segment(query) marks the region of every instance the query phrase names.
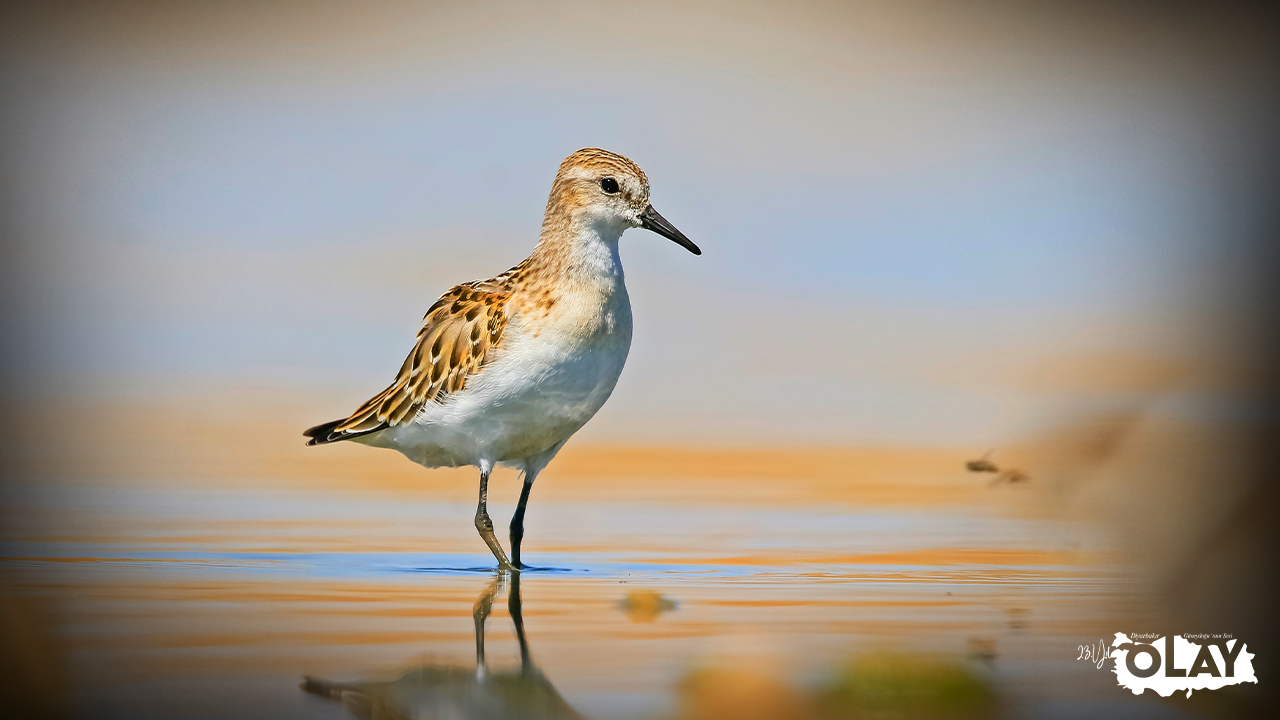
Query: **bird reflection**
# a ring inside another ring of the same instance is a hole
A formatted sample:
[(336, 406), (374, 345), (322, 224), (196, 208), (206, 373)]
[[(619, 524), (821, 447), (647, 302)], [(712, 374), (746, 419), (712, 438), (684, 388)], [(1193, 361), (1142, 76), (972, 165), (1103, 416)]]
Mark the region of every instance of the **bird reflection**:
[(515, 627), (520, 653), (519, 669), (490, 672), (485, 664), (485, 624), (495, 600), (508, 576), (500, 572), (490, 583), (475, 604), (473, 612), (476, 643), (476, 663), (474, 668), (447, 664), (429, 664), (414, 668), (395, 680), (384, 682), (336, 683), (308, 677), (302, 685), (303, 690), (339, 702), (359, 720), (404, 720), (423, 718), (446, 718), (495, 720), (520, 718), (532, 720), (582, 718), (563, 698), (531, 660), (523, 624), (519, 573), (509, 576), (508, 608)]

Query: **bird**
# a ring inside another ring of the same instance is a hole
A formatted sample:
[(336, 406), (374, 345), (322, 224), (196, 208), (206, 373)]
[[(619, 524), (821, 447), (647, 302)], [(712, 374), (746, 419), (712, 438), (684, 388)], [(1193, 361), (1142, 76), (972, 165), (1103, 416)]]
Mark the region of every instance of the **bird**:
[[(667, 238), (698, 256), (702, 250), (652, 207), (648, 177), (638, 165), (622, 155), (598, 148), (583, 148), (569, 155), (560, 165), (552, 185), (537, 244), (525, 260), (493, 278), (460, 283), (443, 294), (426, 312), (412, 349), (392, 383), (346, 417), (305, 430), (309, 446), (347, 441), (396, 450), (425, 468), (473, 466), (479, 470), (479, 494), (474, 524), (502, 571), (524, 570), (520, 552), (527, 501), (535, 479), (573, 435), (596, 414), (612, 393), (630, 350), (633, 320), (618, 244), (625, 230), (640, 227)], [(521, 494), (509, 527), (511, 557), (505, 555), (487, 511), (488, 480), (495, 465), (514, 467), (522, 473)]]

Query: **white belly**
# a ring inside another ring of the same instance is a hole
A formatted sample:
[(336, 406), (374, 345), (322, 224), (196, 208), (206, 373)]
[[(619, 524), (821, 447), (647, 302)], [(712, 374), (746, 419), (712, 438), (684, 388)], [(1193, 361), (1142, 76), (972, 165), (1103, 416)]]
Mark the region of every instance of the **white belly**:
[(606, 320), (584, 335), (580, 324), (564, 323), (542, 328), (536, 336), (529, 328), (509, 326), (497, 355), (479, 374), (468, 381), (466, 389), (447, 398), (443, 403), (429, 403), (411, 423), (357, 439), (367, 444), (397, 449), (413, 461), (428, 467), (475, 465), (485, 462), (516, 464), (561, 445), (600, 409), (616, 385), (629, 351), (632, 327), (629, 302), (624, 289), (601, 315)]

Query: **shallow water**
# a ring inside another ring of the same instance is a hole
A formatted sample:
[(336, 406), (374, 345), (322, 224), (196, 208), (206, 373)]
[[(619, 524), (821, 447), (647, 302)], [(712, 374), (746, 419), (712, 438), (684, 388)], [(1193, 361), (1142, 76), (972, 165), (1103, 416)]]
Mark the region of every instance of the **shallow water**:
[[(1055, 520), (1013, 517), (981, 504), (861, 509), (848, 505), (537, 501), (530, 503), (525, 557), (543, 570), (522, 573), (518, 585), (498, 574), (471, 524), (472, 504), (396, 494), (322, 493), (272, 487), (225, 489), (82, 483), (7, 488), (2, 570), (10, 593), (39, 608), (51, 659), (63, 663), (75, 714), (87, 717), (295, 717), (536, 716), (537, 698), (557, 697), (582, 716), (597, 718), (859, 716), (823, 704), (882, 658), (900, 673), (955, 672), (986, 699), (927, 708), (929, 716), (1076, 717), (1186, 717), (1175, 705), (1122, 693), (1110, 672), (1076, 659), (1079, 648), (1126, 628), (1136, 589), (1096, 528)], [(485, 671), (477, 676), (476, 613), (489, 601), (493, 611), (484, 624)], [(318, 687), (328, 698), (299, 689), (304, 675), (352, 685)], [(523, 696), (485, 694), (520, 677)], [(527, 659), (522, 668), (514, 613), (522, 622)], [(912, 709), (889, 705), (877, 717), (912, 716)], [(501, 526), (511, 507), (494, 504), (490, 511)]]

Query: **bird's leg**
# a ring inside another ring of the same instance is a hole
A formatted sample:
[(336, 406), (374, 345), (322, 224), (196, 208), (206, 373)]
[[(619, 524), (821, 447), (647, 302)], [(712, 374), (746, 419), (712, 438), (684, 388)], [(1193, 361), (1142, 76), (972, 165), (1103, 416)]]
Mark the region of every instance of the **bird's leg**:
[(499, 563), (499, 568), (505, 570), (514, 570), (513, 565), (509, 562), (494, 533), (492, 522), (487, 512), (487, 487), (491, 468), (482, 467), (479, 494), (479, 498), (475, 520), (475, 525), (481, 536)]
[(534, 479), (537, 476), (526, 471), (523, 486), (518, 504), (510, 524), (511, 560), (514, 567), (518, 569), (528, 567), (521, 562), (521, 544), (524, 534), (524, 520), (527, 502)]

